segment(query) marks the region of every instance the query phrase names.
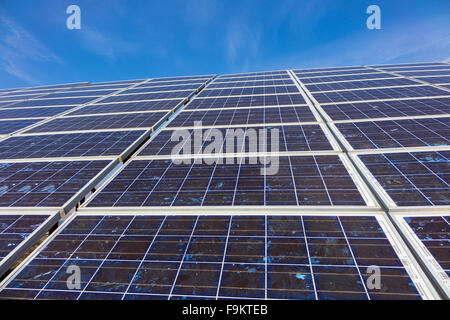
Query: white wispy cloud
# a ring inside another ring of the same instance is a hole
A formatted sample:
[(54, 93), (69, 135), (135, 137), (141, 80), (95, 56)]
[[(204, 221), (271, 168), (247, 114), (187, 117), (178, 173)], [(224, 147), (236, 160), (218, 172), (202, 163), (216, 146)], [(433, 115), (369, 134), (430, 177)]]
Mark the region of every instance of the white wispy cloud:
[(117, 37), (113, 37), (103, 32), (97, 31), (87, 27), (83, 27), (78, 31), (81, 42), (82, 47), (86, 50), (93, 53), (98, 55), (110, 61), (114, 61), (123, 54), (138, 52), (141, 44), (134, 42), (126, 41)]
[(251, 26), (245, 22), (245, 20), (237, 19), (231, 21), (229, 24), (226, 37), (226, 54), (229, 65), (235, 66), (238, 65), (239, 71), (246, 71), (252, 59), (254, 59), (258, 54), (260, 48), (262, 33), (260, 28), (256, 25)]
[(39, 79), (28, 70), (27, 65), (31, 62), (49, 62), (62, 63), (61, 59), (56, 55), (44, 44), (29, 32), (17, 24), (6, 16), (0, 15), (0, 64), (6, 72), (23, 80), (32, 84), (39, 84)]

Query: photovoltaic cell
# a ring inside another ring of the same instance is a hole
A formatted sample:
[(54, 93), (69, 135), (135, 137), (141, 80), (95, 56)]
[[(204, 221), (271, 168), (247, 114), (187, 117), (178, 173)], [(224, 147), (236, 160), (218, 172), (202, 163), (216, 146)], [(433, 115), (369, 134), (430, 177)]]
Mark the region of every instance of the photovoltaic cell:
[(89, 105), (77, 110), (70, 113), (67, 115), (82, 115), (95, 114), (118, 113), (136, 112), (143, 111), (149, 111), (170, 110), (174, 109), (178, 105), (183, 102), (183, 99), (177, 99), (173, 100), (163, 100), (153, 101), (131, 102), (118, 103), (104, 104), (101, 103)]
[(329, 91), (344, 90), (366, 88), (384, 87), (399, 86), (416, 85), (419, 83), (408, 79), (398, 78), (394, 78), (392, 79), (370, 80), (341, 82), (333, 83), (317, 84), (305, 85), (310, 92)]
[(27, 133), (52, 132), (73, 131), (105, 129), (132, 128), (151, 128), (167, 114), (167, 112), (151, 112), (147, 113), (118, 114), (114, 115), (92, 116), (71, 117), (54, 119), (46, 123), (27, 131)]
[(332, 120), (354, 120), (359, 119), (382, 118), (397, 117), (414, 116), (450, 114), (450, 98), (436, 98), (432, 99), (414, 99), (410, 100), (382, 101), (353, 103), (322, 105), (322, 108)]
[(379, 73), (360, 74), (354, 75), (332, 76), (319, 77), (303, 78), (301, 80), (302, 83), (307, 84), (319, 83), (332, 82), (344, 81), (365, 80), (375, 79), (390, 78), (396, 78), (397, 76), (387, 73), (377, 72)]
[(59, 162), (20, 162), (0, 163), (0, 207), (58, 207), (62, 206), (105, 167), (109, 164), (109, 161), (61, 161)]
[(265, 95), (230, 97), (205, 98), (203, 99), (197, 98), (191, 101), (185, 110), (218, 108), (258, 107), (279, 106), (306, 105), (306, 102), (301, 94), (285, 94), (281, 95)]
[(42, 119), (26, 119), (22, 120), (8, 120), (0, 121), (0, 134), (9, 134), (14, 132), (25, 128), (38, 122), (44, 120)]
[(415, 79), (422, 81), (432, 84), (445, 84), (450, 83), (450, 76), (445, 76), (440, 77), (418, 77)]
[(356, 75), (361, 74), (378, 73), (379, 71), (371, 69), (365, 69), (363, 68), (361, 69), (338, 70), (331, 70), (319, 72), (308, 72), (294, 71), (296, 76), (300, 78), (321, 77), (332, 76), (336, 75), (337, 76), (354, 74)]
[(449, 205), (450, 201), (450, 190), (449, 186), (450, 176), (450, 163), (449, 161), (450, 151), (432, 152), (425, 152), (397, 153), (359, 155), (360, 159), (397, 206), (436, 206)]
[(49, 99), (43, 99), (29, 100), (12, 104), (7, 106), (3, 106), (3, 108), (13, 108), (11, 107), (18, 108), (32, 107), (47, 106), (53, 106), (76, 105), (80, 105), (94, 100), (99, 97), (79, 97), (77, 98), (71, 98)]
[[(37, 299), (172, 299), (199, 298), (222, 299), (230, 298), (295, 299), (421, 299), (419, 293), (379, 223), (375, 217), (329, 216), (318, 217), (314, 216), (189, 216), (77, 216), (24, 267), (7, 285), (0, 293), (2, 299), (20, 298)], [(80, 266), (82, 278), (80, 289), (69, 290), (66, 283), (67, 269), (71, 265)], [(381, 289), (370, 289), (367, 285), (367, 268), (371, 265), (381, 266)]]
[(192, 111), (180, 112), (168, 125), (168, 127), (194, 127), (196, 121), (201, 121), (203, 126), (234, 125), (257, 124), (282, 123), (313, 122), (318, 122), (311, 110), (308, 106), (278, 107), (256, 108), (249, 108), (227, 109), (220, 110)]
[(149, 81), (151, 84), (151, 82), (170, 81), (191, 81), (206, 80), (212, 77), (212, 75), (201, 75), (197, 76), (184, 76), (172, 77), (154, 78)]
[(446, 70), (450, 69), (450, 65), (441, 65), (437, 66), (426, 66), (406, 67), (398, 67), (400, 66), (385, 68), (387, 67), (379, 68), (389, 72), (404, 71), (416, 71), (435, 70)]
[(8, 109), (0, 110), (0, 119), (10, 119), (21, 118), (44, 117), (49, 117), (57, 115), (73, 108), (74, 107), (61, 107), (39, 108), (35, 108), (13, 109)]
[(280, 71), (269, 71), (259, 72), (245, 73), (235, 74), (221, 75), (217, 77), (219, 78), (232, 78), (236, 77), (255, 76), (262, 76), (281, 75), (288, 75), (286, 71), (282, 70)]
[(116, 90), (88, 90), (86, 91), (79, 91), (63, 92), (53, 93), (45, 96), (46, 99), (51, 98), (59, 98), (78, 97), (89, 97), (94, 96), (98, 98), (98, 97), (108, 95), (112, 93), (118, 91)]
[(372, 149), (389, 148), (412, 147), (448, 146), (450, 142), (450, 118), (426, 118), (424, 119), (388, 120), (384, 121), (357, 122), (349, 123), (337, 123), (336, 126), (345, 138), (354, 149)]
[(370, 67), (379, 68), (387, 68), (392, 67), (396, 68), (417, 67), (421, 67), (440, 66), (448, 66), (447, 64), (436, 62), (431, 62), (429, 63), (420, 63), (400, 64), (396, 64), (378, 65), (372, 66)]
[(311, 73), (323, 71), (328, 72), (338, 71), (357, 70), (367, 70), (367, 68), (362, 66), (349, 66), (347, 67), (339, 67), (325, 68), (321, 68), (303, 69), (299, 69), (293, 70), (294, 72), (303, 73), (301, 72), (307, 73)]
[(139, 131), (94, 132), (90, 133), (62, 134), (50, 135), (16, 136), (0, 142), (0, 159), (6, 159), (48, 158), (65, 157), (102, 156), (118, 156), (134, 143), (145, 131)]
[(231, 206), (265, 205), (302, 206), (308, 205), (325, 206), (366, 206), (365, 202), (346, 168), (337, 155), (322, 156), (281, 156), (276, 158), (278, 171), (270, 172), (270, 158), (264, 158), (267, 164), (261, 164), (254, 158), (228, 158), (214, 163), (213, 159), (205, 159), (204, 162), (190, 159), (183, 163), (175, 163), (170, 160), (132, 160), (87, 206), (91, 207), (190, 206)]
[(293, 85), (294, 83), (291, 79), (287, 78), (288, 79), (272, 80), (247, 81), (225, 82), (220, 82), (221, 80), (219, 79), (208, 85), (208, 89), (220, 88), (224, 88), (247, 87), (270, 86), (284, 86)]
[(371, 89), (365, 89), (348, 91), (344, 91), (320, 93), (312, 93), (315, 99), (320, 103), (327, 103), (353, 101), (376, 100), (407, 98), (417, 98), (425, 96), (427, 97), (448, 96), (450, 93), (446, 91), (430, 86), (416, 86), (414, 87), (399, 87), (393, 88)]
[(99, 101), (102, 103), (111, 103), (115, 102), (134, 101), (149, 100), (166, 99), (185, 98), (189, 96), (192, 92), (191, 90), (187, 91), (183, 91), (163, 92), (152, 93), (140, 94), (130, 94), (126, 95), (124, 94), (120, 94), (108, 97)]
[(187, 85), (183, 85), (173, 86), (175, 85), (167, 86), (157, 86), (147, 87), (128, 89), (120, 93), (123, 94), (146, 93), (151, 92), (159, 92), (176, 91), (191, 90), (200, 88), (198, 84), (185, 84)]
[[(209, 140), (203, 142), (201, 151), (215, 139), (215, 134), (220, 133), (220, 137), (223, 137), (223, 144), (220, 144), (223, 152), (229, 151), (238, 153), (243, 152), (249, 152), (255, 147), (259, 152), (266, 150), (267, 152), (288, 151), (294, 152), (301, 151), (333, 150), (333, 149), (324, 132), (319, 125), (290, 125), (292, 126), (240, 127), (236, 128), (204, 129), (200, 131), (204, 138)], [(172, 141), (172, 136), (178, 137), (178, 131), (167, 130), (163, 130), (148, 144), (146, 148), (138, 154), (142, 156), (161, 155), (171, 155), (175, 147), (180, 144), (179, 140)], [(188, 137), (182, 144), (187, 150), (191, 150), (188, 154), (194, 154), (196, 153), (193, 147), (194, 135), (194, 130), (190, 129)], [(239, 144), (236, 137), (241, 133), (244, 138), (244, 131), (248, 134), (244, 145)], [(253, 139), (259, 139), (250, 144), (249, 136), (249, 132), (255, 133)], [(266, 142), (259, 137), (263, 130), (266, 130)], [(272, 147), (272, 141), (276, 146), (276, 151)], [(271, 133), (273, 129), (278, 130), (276, 133)], [(228, 143), (232, 139), (232, 144)], [(272, 140), (272, 134), (275, 136)], [(214, 131), (219, 130), (219, 132)]]
[(137, 85), (135, 88), (144, 88), (165, 86), (184, 85), (189, 85), (194, 84), (200, 86), (204, 83), (207, 79), (203, 80), (183, 80), (171, 81), (167, 81), (149, 82)]
[(11, 103), (23, 100), (35, 98), (36, 98), (42, 95), (40, 94), (27, 94), (29, 95), (22, 94), (18, 95), (14, 94), (10, 95), (4, 95), (0, 96), (0, 101), (3, 102), (9, 102)]
[(271, 80), (290, 79), (290, 77), (287, 73), (285, 74), (259, 75), (239, 76), (241, 77), (236, 76), (230, 77), (220, 77), (216, 78), (215, 82), (226, 82), (245, 81), (249, 81), (262, 80), (266, 81)]
[(432, 217), (406, 217), (404, 218), (416, 235), (433, 257), (445, 271), (448, 277), (450, 275), (450, 258), (449, 260), (450, 241), (449, 237), (450, 231), (450, 216), (436, 216)]
[(398, 72), (395, 73), (408, 77), (412, 77), (429, 76), (440, 76), (438, 75), (445, 76), (449, 76), (450, 74), (450, 70), (440, 70), (436, 71), (418, 71)]
[(46, 215), (11, 215), (0, 213), (0, 261), (13, 251), (18, 246), (33, 232), (40, 227), (43, 222), (50, 216)]
[(290, 86), (286, 86), (254, 87), (233, 88), (215, 89), (206, 89), (201, 92), (198, 96), (199, 97), (234, 96), (251, 95), (279, 94), (292, 93), (298, 93), (298, 88), (294, 85)]

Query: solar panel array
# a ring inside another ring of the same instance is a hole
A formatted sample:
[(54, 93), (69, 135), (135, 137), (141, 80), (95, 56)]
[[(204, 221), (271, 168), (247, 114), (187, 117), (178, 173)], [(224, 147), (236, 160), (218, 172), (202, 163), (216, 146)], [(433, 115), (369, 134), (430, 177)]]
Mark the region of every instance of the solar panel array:
[(448, 120), (450, 115), (450, 94), (448, 83), (450, 72), (450, 66), (446, 63), (423, 64), (369, 66), (358, 69), (323, 70), (319, 73), (312, 71), (294, 71), (302, 85), (343, 148), (386, 210), (405, 234), (409, 234), (408, 239), (413, 245), (413, 250), (424, 260), (432, 260), (427, 266), (447, 298), (450, 290), (446, 261), (450, 258), (448, 244), (448, 222), (444, 215), (449, 212), (450, 198), (450, 173)]
[[(188, 216), (114, 216), (78, 215), (68, 223), (56, 237), (42, 249), (0, 294), (1, 298), (62, 299), (186, 299), (194, 298), (217, 299), (241, 298), (266, 299), (419, 299), (420, 295), (377, 219), (373, 217), (327, 216)], [(378, 291), (373, 291), (366, 286), (366, 268), (374, 264), (381, 266), (383, 287)], [(66, 283), (66, 268), (74, 264), (81, 268), (82, 280), (78, 289), (68, 290)]]
[[(0, 277), (23, 252), (16, 251), (16, 247), (27, 248), (28, 243), (34, 244), (39, 239), (34, 236), (27, 239), (28, 234), (38, 230), (40, 235), (48, 231), (52, 225), (45, 221), (50, 215), (54, 222), (55, 212), (67, 213), (73, 210), (99, 183), (146, 139), (159, 123), (164, 121), (179, 108), (209, 80), (209, 75), (200, 77), (183, 78), (187, 83), (184, 91), (175, 91), (172, 83), (178, 82), (173, 79), (147, 79), (100, 83), (90, 83), (6, 90), (2, 91), (0, 98), (0, 136), (0, 168), (0, 212), (1, 240), (0, 244), (1, 260)], [(135, 102), (135, 95), (128, 94), (135, 86), (140, 86), (141, 93), (152, 92), (153, 96), (148, 93), (143, 101)], [(115, 99), (125, 102), (109, 103)], [(177, 92), (177, 100), (170, 99)], [(158, 82), (164, 85), (154, 87)]]
[[(71, 214), (56, 230), (0, 284), (0, 299), (382, 299), (432, 299), (448, 297), (449, 145), (450, 93), (449, 89), (450, 65), (445, 63), (418, 64), (310, 69), (210, 76), (175, 77), (22, 89), (0, 90), (0, 121), (9, 123), (0, 144), (0, 209), (7, 213), (29, 210), (35, 214), (49, 209)], [(80, 286), (68, 288), (68, 269), (75, 266), (81, 269)], [(371, 286), (373, 267), (380, 272), (381, 287)], [(417, 263), (430, 258), (430, 264)]]

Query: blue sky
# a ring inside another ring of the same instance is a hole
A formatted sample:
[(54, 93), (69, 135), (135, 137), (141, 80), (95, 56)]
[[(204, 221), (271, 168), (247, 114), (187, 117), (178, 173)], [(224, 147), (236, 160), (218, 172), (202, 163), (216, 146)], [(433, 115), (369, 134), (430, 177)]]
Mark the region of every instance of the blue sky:
[[(450, 60), (450, 0), (375, 1), (355, 0), (239, 0), (166, 0), (162, 1), (112, 0), (42, 0), (38, 1), (0, 0), (0, 88), (87, 81), (91, 82), (164, 76), (203, 74), (218, 74), (307, 67), (326, 67), (369, 64)], [(67, 30), (66, 25), (66, 7), (76, 3), (81, 9), (82, 30)], [(382, 30), (368, 30), (366, 26), (366, 9), (371, 3), (381, 7)]]

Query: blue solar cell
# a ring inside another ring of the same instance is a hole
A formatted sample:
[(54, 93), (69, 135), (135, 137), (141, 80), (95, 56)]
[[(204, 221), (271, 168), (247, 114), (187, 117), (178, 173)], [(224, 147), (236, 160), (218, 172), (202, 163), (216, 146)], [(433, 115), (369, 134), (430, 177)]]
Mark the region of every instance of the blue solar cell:
[(379, 89), (364, 89), (348, 91), (344, 91), (321, 93), (311, 93), (319, 103), (327, 103), (353, 101), (374, 100), (396, 99), (403, 98), (413, 98), (428, 97), (449, 96), (449, 92), (430, 86), (414, 86), (410, 87), (385, 88)]
[(448, 255), (450, 248), (450, 241), (449, 237), (450, 231), (450, 216), (435, 216), (431, 217), (404, 217), (405, 220), (429, 252), (446, 273), (450, 277), (450, 260), (448, 259)]
[[(220, 135), (224, 139), (223, 143), (220, 147), (223, 152), (231, 153), (228, 151), (237, 152), (249, 152), (256, 146), (246, 138), (245, 144), (241, 146), (233, 137), (233, 147), (230, 147), (232, 134), (236, 133), (239, 134), (239, 130), (244, 130), (241, 132), (254, 133), (258, 136), (265, 129), (268, 136), (266, 142), (256, 141), (267, 146), (267, 152), (280, 151), (289, 151), (293, 152), (298, 151), (306, 151), (333, 150), (333, 149), (324, 132), (319, 125), (292, 125), (290, 126), (242, 127), (234, 128), (204, 129), (201, 131), (205, 139), (214, 139), (215, 135), (219, 129)], [(173, 141), (172, 137), (178, 131), (168, 130), (163, 130), (138, 154), (142, 156), (153, 155), (171, 155), (176, 146), (181, 142), (177, 140)], [(195, 150), (190, 145), (194, 140), (194, 130), (189, 128), (189, 138), (187, 143), (189, 146), (190, 154), (195, 154)], [(272, 129), (279, 130), (274, 135), (274, 139), (278, 139), (276, 146), (278, 150), (272, 150)], [(212, 142), (208, 140), (202, 142), (201, 152)], [(230, 136), (227, 143), (227, 134)]]
[(71, 115), (83, 115), (94, 114), (117, 113), (135, 112), (144, 111), (152, 111), (167, 110), (171, 110), (181, 104), (185, 100), (181, 99), (176, 99), (174, 100), (162, 100), (152, 101), (130, 102), (103, 104), (101, 103), (89, 105), (68, 114)]
[(301, 82), (305, 84), (319, 83), (330, 82), (347, 81), (358, 80), (381, 79), (382, 78), (396, 78), (397, 76), (387, 73), (378, 72), (378, 73), (361, 74), (351, 75), (345, 75), (341, 76), (337, 75), (333, 76), (315, 77), (307, 78), (301, 78)]
[(382, 118), (416, 116), (422, 116), (426, 115), (431, 116), (435, 115), (450, 114), (450, 98), (435, 98), (433, 99), (420, 99), (404, 100), (382, 101), (351, 103), (337, 104), (321, 105), (322, 108), (332, 120), (354, 120), (359, 119)]
[(308, 106), (287, 106), (285, 107), (248, 108), (245, 108), (198, 111), (192, 111), (180, 112), (168, 125), (168, 127), (193, 127), (196, 121), (201, 121), (203, 126), (232, 125), (261, 124), (274, 123), (287, 123), (310, 122), (318, 122), (311, 110)]
[(389, 148), (446, 146), (450, 144), (450, 118), (426, 118), (424, 119), (414, 119), (361, 122), (341, 123), (337, 123), (336, 126), (345, 138), (354, 149), (374, 149)]
[(448, 205), (450, 202), (450, 188), (449, 184), (450, 178), (449, 174), (450, 170), (449, 151), (435, 152), (431, 151), (428, 152), (394, 153), (382, 154), (360, 155), (358, 156), (397, 206), (437, 206)]
[(202, 162), (189, 160), (181, 164), (166, 160), (133, 160), (89, 203), (88, 207), (106, 207), (175, 206), (246, 206), (250, 205), (269, 206), (277, 205), (292, 206), (304, 205), (333, 206), (345, 205), (354, 206), (366, 206), (365, 202), (345, 167), (337, 155), (328, 156), (279, 156), (278, 170), (269, 173), (269, 164), (264, 171), (264, 165), (257, 163), (254, 158), (228, 158), (221, 163), (206, 160)]
[(109, 164), (109, 161), (62, 161), (58, 162), (13, 162), (0, 164), (0, 207), (61, 207), (74, 195), (101, 171), (105, 167)]
[(30, 130), (26, 133), (54, 132), (73, 131), (105, 129), (130, 128), (151, 128), (169, 113), (165, 112), (148, 112), (146, 113), (141, 113), (121, 114), (97, 116), (87, 116), (60, 118), (54, 119)]
[(9, 134), (19, 130), (23, 129), (36, 123), (43, 120), (44, 119), (28, 119), (24, 120), (8, 120), (0, 121), (0, 134)]
[(41, 99), (29, 100), (12, 104), (2, 108), (12, 108), (10, 107), (19, 108), (31, 107), (48, 106), (55, 106), (76, 105), (80, 105), (97, 99), (97, 97), (81, 97), (77, 98), (71, 98), (49, 99)]
[[(375, 217), (315, 216), (187, 216), (77, 216), (10, 281), (0, 293), (2, 299), (25, 297), (32, 299), (60, 298), (79, 299), (107, 298), (122, 299), (175, 299), (186, 298), (219, 299), (223, 298), (318, 299), (354, 298), (365, 299), (420, 299), (420, 295)], [(366, 271), (369, 265), (378, 265), (381, 270), (381, 289), (371, 289), (366, 285), (368, 278)], [(82, 277), (80, 289), (67, 289), (67, 268), (74, 265), (80, 268)], [(318, 235), (317, 230), (330, 230), (328, 235)]]
[(4, 258), (20, 245), (30, 234), (40, 227), (43, 222), (50, 216), (46, 215), (14, 215), (0, 214), (0, 262)]
[(400, 78), (394, 78), (390, 79), (372, 80), (354, 81), (338, 82), (334, 83), (316, 84), (306, 85), (306, 88), (311, 92), (328, 91), (332, 91), (353, 89), (368, 88), (382, 87), (403, 86), (412, 85), (416, 85), (419, 83), (412, 80)]
[(280, 95), (265, 95), (243, 96), (227, 97), (205, 98), (197, 98), (191, 101), (185, 110), (220, 108), (259, 107), (282, 106), (302, 105), (306, 105), (306, 102), (301, 94), (284, 94)]
[(101, 156), (119, 156), (139, 138), (145, 131), (124, 131), (83, 133), (69, 134), (25, 136), (18, 136), (7, 139), (0, 142), (0, 158), (5, 159), (47, 158), (66, 157)]
[(34, 108), (12, 109), (8, 109), (0, 110), (0, 119), (12, 119), (40, 117), (49, 117), (57, 115), (73, 108), (74, 107), (61, 107), (39, 108)]

